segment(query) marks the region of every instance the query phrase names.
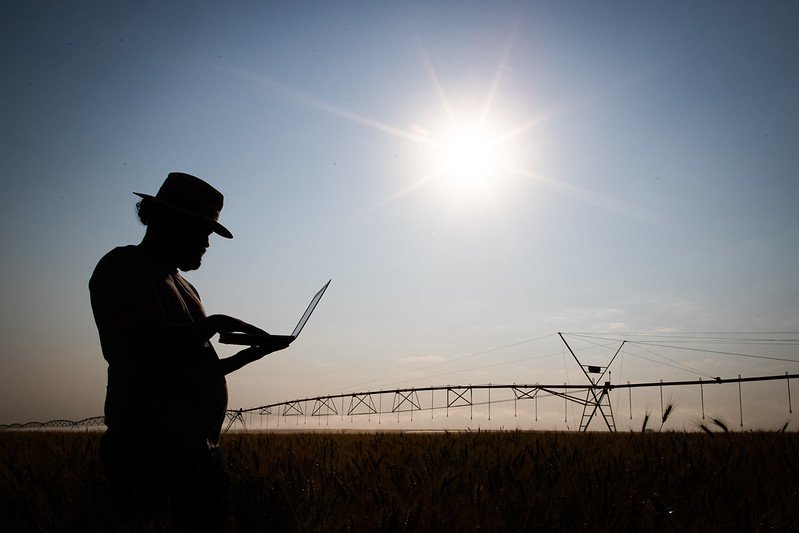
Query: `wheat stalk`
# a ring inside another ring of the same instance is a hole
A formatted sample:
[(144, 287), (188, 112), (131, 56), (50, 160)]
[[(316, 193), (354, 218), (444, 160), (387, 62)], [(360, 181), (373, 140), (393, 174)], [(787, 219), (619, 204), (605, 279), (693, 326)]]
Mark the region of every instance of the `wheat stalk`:
[(715, 417), (711, 418), (711, 420), (715, 425), (721, 429), (726, 433), (730, 432), (728, 425), (721, 418), (717, 417)]
[(668, 418), (675, 408), (673, 402), (670, 401), (663, 413), (662, 418), (661, 425), (658, 431), (659, 432), (661, 432), (663, 427), (666, 422)]

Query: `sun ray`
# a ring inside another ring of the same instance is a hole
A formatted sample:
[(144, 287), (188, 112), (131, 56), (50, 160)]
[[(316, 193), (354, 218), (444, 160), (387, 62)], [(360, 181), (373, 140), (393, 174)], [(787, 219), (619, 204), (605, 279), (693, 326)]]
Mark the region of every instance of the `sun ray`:
[(549, 187), (563, 191), (582, 202), (647, 224), (660, 225), (659, 217), (650, 211), (617, 199), (559, 180), (547, 177), (540, 174), (506, 165), (505, 170), (510, 173), (537, 181)]
[(415, 181), (409, 185), (398, 190), (381, 200), (376, 204), (375, 208), (382, 207), (392, 203), (426, 185), (440, 176), (440, 172), (435, 171)]
[(446, 115), (450, 123), (454, 122), (455, 115), (433, 65), (426, 51), (423, 47), (420, 47), (420, 51), (422, 59), (433, 86)]
[(510, 129), (498, 136), (497, 141), (499, 143), (504, 143), (508, 142), (547, 121), (551, 113), (545, 111), (538, 116), (527, 120)]
[(513, 44), (518, 23), (510, 33), (502, 53), (495, 72), (480, 115), (479, 121), (480, 127), (484, 126), (494, 101), (498, 88), (502, 73), (504, 69)]
[(227, 68), (240, 76), (268, 89), (272, 92), (284, 97), (316, 108), (346, 119), (354, 123), (360, 124), (397, 137), (427, 145), (432, 145), (431, 141), (425, 137), (413, 131), (403, 129), (383, 123), (371, 118), (358, 114), (325, 101), (309, 93), (294, 88), (290, 86), (246, 70), (228, 67)]

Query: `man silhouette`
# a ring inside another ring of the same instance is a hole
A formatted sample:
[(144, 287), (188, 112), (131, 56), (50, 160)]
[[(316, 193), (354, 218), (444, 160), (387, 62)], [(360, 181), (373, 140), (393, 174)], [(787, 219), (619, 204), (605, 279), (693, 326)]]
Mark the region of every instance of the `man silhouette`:
[(118, 508), (139, 520), (156, 519), (173, 514), (182, 522), (207, 528), (223, 529), (229, 492), (229, 471), (218, 446), (227, 403), (225, 375), (272, 352), (286, 347), (288, 343), (276, 341), (272, 346), (251, 347), (220, 360), (209, 341), (214, 334), (228, 332), (264, 333), (261, 329), (228, 315), (206, 315), (196, 289), (177, 272), (198, 269), (212, 232), (229, 239), (233, 235), (217, 221), (223, 204), (223, 195), (205, 181), (185, 173), (170, 173), (155, 196), (139, 193), (138, 214), (147, 231), (140, 244), (115, 248), (100, 260), (89, 282), (91, 303), (108, 372), (105, 419), (108, 429), (102, 440), (101, 453)]

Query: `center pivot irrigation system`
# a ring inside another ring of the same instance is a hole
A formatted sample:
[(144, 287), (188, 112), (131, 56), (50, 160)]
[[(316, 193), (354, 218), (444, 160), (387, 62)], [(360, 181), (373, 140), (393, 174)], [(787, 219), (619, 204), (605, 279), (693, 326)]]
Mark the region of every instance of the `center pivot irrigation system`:
[[(431, 420), (435, 411), (445, 411), (448, 417), (450, 409), (469, 408), (471, 417), (475, 405), (487, 405), (489, 421), (491, 417), (491, 392), (495, 393), (495, 404), (513, 401), (515, 417), (517, 402), (527, 400), (534, 402), (536, 421), (538, 417), (538, 399), (545, 397), (562, 397), (567, 411), (569, 402), (583, 408), (578, 431), (587, 431), (594, 420), (604, 429), (613, 432), (617, 430), (610, 393), (614, 390), (628, 390), (631, 419), (632, 417), (632, 389), (660, 388), (661, 415), (664, 414), (663, 389), (667, 387), (699, 387), (702, 420), (705, 418), (704, 388), (708, 385), (737, 384), (740, 424), (743, 428), (743, 405), (741, 383), (786, 380), (788, 412), (792, 413), (790, 381), (797, 378), (799, 374), (786, 372), (778, 375), (727, 378), (713, 377), (679, 381), (671, 381), (610, 383), (610, 367), (629, 340), (622, 340), (609, 362), (605, 366), (584, 365), (560, 331), (558, 335), (588, 382), (583, 384), (499, 384), (415, 387), (325, 395), (275, 403), (247, 409), (231, 410), (227, 412), (227, 430), (235, 425), (245, 428), (252, 425), (252, 415), (267, 416), (267, 427), (270, 416), (277, 416), (278, 427), (281, 419), (294, 418), (298, 425), (300, 418), (347, 417), (375, 417), (380, 421), (385, 416), (397, 415), (397, 422), (401, 413), (409, 413), (411, 420), (429, 411)], [(704, 351), (794, 363), (799, 365), (799, 359), (791, 359), (698, 349)], [(487, 391), (487, 401), (475, 402), (475, 391)], [(392, 401), (383, 402), (387, 395)], [(440, 401), (436, 405), (436, 394)], [(441, 400), (442, 394), (446, 401)]]

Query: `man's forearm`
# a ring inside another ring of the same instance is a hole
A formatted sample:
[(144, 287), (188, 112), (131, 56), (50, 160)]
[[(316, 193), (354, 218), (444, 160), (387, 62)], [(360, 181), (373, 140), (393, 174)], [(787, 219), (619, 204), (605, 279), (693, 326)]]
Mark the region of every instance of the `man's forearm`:
[(219, 363), (223, 374), (226, 375), (239, 369), (255, 360), (240, 352), (224, 359), (220, 359)]
[(219, 362), (221, 370), (225, 375), (237, 370), (250, 363), (258, 360), (262, 358), (266, 355), (285, 348), (288, 346), (288, 342), (281, 342), (273, 346), (253, 346), (245, 349), (228, 358), (222, 359)]

